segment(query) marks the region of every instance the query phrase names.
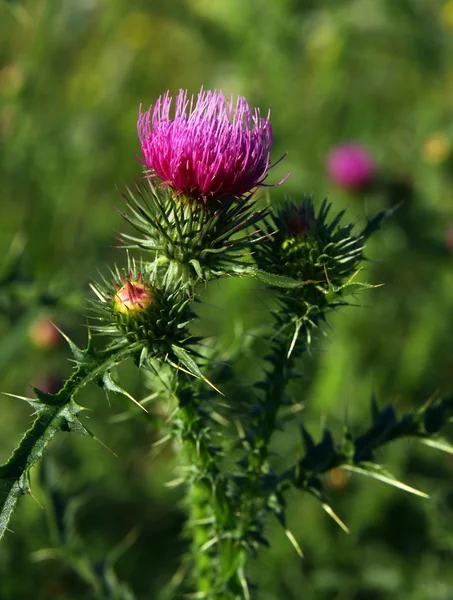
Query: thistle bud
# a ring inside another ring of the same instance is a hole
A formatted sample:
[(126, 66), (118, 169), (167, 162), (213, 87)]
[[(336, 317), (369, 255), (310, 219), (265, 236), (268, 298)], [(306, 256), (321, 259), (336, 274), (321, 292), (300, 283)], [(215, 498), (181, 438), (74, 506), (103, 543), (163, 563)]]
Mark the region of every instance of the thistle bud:
[(118, 289), (113, 299), (113, 307), (116, 312), (127, 314), (140, 312), (145, 310), (153, 303), (153, 294), (151, 289), (141, 281), (135, 281), (125, 280), (121, 288)]
[(103, 285), (91, 286), (100, 301), (94, 302), (100, 324), (94, 328), (97, 332), (112, 336), (119, 345), (136, 345), (139, 351), (145, 349), (148, 357), (163, 358), (170, 354), (173, 346), (183, 347), (190, 344), (191, 337), (187, 327), (193, 316), (189, 307), (190, 296), (179, 289), (174, 291), (164, 290), (156, 284), (155, 277), (138, 268), (132, 263), (132, 267), (127, 273), (113, 272), (113, 282), (104, 279)]
[(331, 206), (325, 200), (316, 213), (311, 199), (305, 199), (300, 206), (289, 202), (273, 216), (273, 223), (268, 223), (270, 235), (265, 242), (258, 247), (255, 256), (259, 267), (265, 271), (291, 278), (307, 284), (296, 290), (282, 291), (294, 306), (295, 311), (305, 312), (311, 304), (321, 308), (327, 304), (326, 292), (333, 286), (340, 286), (345, 280), (353, 275), (362, 256), (364, 240), (363, 235), (352, 235), (352, 224), (341, 227), (340, 222), (343, 212), (331, 219), (328, 218)]
[(284, 239), (283, 245), (287, 241), (293, 241), (305, 239), (316, 236), (316, 221), (315, 217), (314, 206), (308, 202), (304, 202), (299, 208), (294, 205), (289, 205), (286, 211), (281, 211), (280, 215), (281, 223), (281, 229)]

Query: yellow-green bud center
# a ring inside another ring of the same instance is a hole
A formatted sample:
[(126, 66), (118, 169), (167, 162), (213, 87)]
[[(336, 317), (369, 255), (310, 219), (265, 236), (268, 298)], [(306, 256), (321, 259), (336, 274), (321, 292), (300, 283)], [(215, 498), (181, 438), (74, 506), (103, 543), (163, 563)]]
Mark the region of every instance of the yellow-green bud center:
[(153, 300), (152, 290), (146, 285), (138, 281), (126, 281), (124, 285), (117, 291), (113, 299), (114, 301), (114, 310), (121, 313), (137, 312), (142, 311), (152, 304)]

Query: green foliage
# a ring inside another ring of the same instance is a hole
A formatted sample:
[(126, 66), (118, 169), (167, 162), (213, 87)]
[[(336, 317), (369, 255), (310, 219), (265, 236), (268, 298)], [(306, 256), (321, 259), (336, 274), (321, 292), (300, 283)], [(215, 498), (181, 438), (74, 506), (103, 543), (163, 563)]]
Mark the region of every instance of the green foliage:
[[(281, 356), (298, 340), (294, 356), (310, 342), (311, 353), (287, 371), (289, 383), (276, 422), (285, 432), (276, 431), (266, 462), (270, 470), (256, 481), (267, 493), (269, 510), (279, 517), (286, 502), (287, 526), (305, 551), (303, 562), (263, 513), (258, 520), (272, 549), (266, 550), (258, 528), (250, 539), (260, 547), (260, 558), (250, 562), (249, 578), (260, 584), (259, 600), (286, 599), (326, 600), (339, 595), (352, 600), (398, 598), (402, 600), (448, 600), (453, 582), (449, 566), (453, 558), (451, 460), (436, 452), (421, 452), (415, 444), (402, 441), (374, 451), (374, 460), (389, 466), (374, 473), (393, 481), (404, 481), (431, 494), (430, 502), (330, 470), (319, 479), (332, 506), (348, 524), (351, 536), (333, 530), (316, 503), (288, 491), (283, 500), (275, 490), (278, 476), (302, 462), (297, 425), (301, 420), (314, 440), (327, 421), (331, 435), (324, 447), (339, 451), (345, 420), (351, 432), (362, 432), (371, 390), (413, 419), (432, 393), (452, 390), (452, 301), (451, 252), (446, 236), (451, 219), (451, 132), (448, 107), (451, 55), (451, 9), (449, 2), (277, 2), (124, 2), (39, 3), (23, 0), (0, 3), (0, 122), (3, 213), (0, 248), (6, 260), (0, 287), (0, 388), (24, 397), (26, 382), (42, 388), (49, 377), (60, 379), (67, 374), (66, 351), (60, 347), (38, 349), (30, 339), (30, 327), (37, 318), (52, 319), (82, 347), (80, 307), (99, 266), (127, 261), (118, 257), (111, 231), (119, 225), (111, 204), (124, 211), (123, 200), (111, 190), (139, 175), (135, 121), (139, 102), (149, 103), (166, 89), (216, 87), (245, 95), (264, 110), (270, 106), (275, 137), (275, 156), (290, 152), (272, 174), (273, 182), (292, 172), (284, 187), (272, 189), (272, 202), (310, 190), (319, 198), (328, 192), (337, 212), (347, 206), (351, 221), (403, 203), (381, 233), (371, 240), (364, 267), (354, 278), (325, 288), (328, 304), (352, 303), (358, 290), (366, 308), (330, 312), (331, 333), (323, 320), (290, 325)], [(149, 457), (149, 446), (157, 439), (156, 424), (173, 432), (174, 384), (175, 369), (151, 360), (159, 374), (137, 372), (134, 361), (126, 361), (102, 380), (104, 391), (113, 390), (110, 405), (97, 385), (83, 387), (83, 405), (93, 409), (76, 415), (120, 455), (118, 459), (79, 436), (56, 436), (44, 451), (58, 460), (60, 477), (77, 488), (87, 488), (77, 525), (92, 565), (139, 523), (143, 527), (138, 541), (118, 561), (119, 581), (129, 581), (138, 598), (172, 599), (184, 586), (186, 568), (178, 566), (188, 547), (178, 541), (183, 519), (179, 492), (163, 485), (181, 451), (173, 445), (158, 444)], [(279, 349), (269, 338), (277, 303), (259, 283), (298, 291), (302, 283), (256, 268), (250, 259), (231, 268), (232, 276), (199, 290), (194, 336), (217, 336), (217, 353), (210, 338), (200, 351), (210, 363), (190, 354), (198, 369), (225, 394), (225, 399), (199, 379), (204, 415), (196, 398), (201, 440), (218, 447), (211, 432), (224, 428), (224, 440), (235, 441), (227, 470), (235, 473), (232, 490), (241, 489), (242, 467), (235, 464), (251, 449), (239, 422), (246, 416), (258, 425), (272, 366), (258, 359)], [(38, 502), (23, 500), (0, 546), (0, 597), (7, 599), (94, 598), (73, 573), (63, 570), (64, 558), (35, 562), (34, 555), (50, 543)], [(361, 196), (333, 189), (325, 176), (325, 156), (333, 144), (351, 138), (367, 143), (379, 163), (379, 183)], [(0, 464), (7, 457), (31, 419), (26, 404), (3, 398), (0, 428)], [(426, 424), (434, 437), (416, 438), (436, 448), (450, 448), (434, 429), (449, 416), (434, 408)], [(47, 493), (34, 469), (30, 470), (33, 494), (43, 505)], [(131, 397), (143, 398), (150, 415), (116, 392), (127, 389)], [(215, 538), (213, 522), (200, 531), (203, 544)], [(390, 418), (391, 409), (384, 409), (383, 422), (399, 428), (401, 417)], [(241, 595), (248, 582), (243, 574), (232, 583)], [(363, 280), (386, 285), (370, 294)], [(192, 277), (206, 276), (196, 263), (189, 269)], [(218, 548), (218, 541), (203, 553), (210, 561)], [(381, 424), (371, 443), (385, 442)], [(186, 357), (174, 363), (194, 372)], [(239, 532), (223, 545), (243, 543)], [(51, 410), (38, 399), (32, 410)], [(28, 577), (17, 577), (19, 567)]]
[(77, 531), (77, 510), (83, 502), (82, 498), (76, 495), (70, 496), (65, 494), (58, 482), (58, 477), (55, 465), (45, 460), (41, 463), (40, 480), (47, 496), (49, 527), (53, 544), (53, 548), (42, 549), (39, 553), (39, 560), (61, 560), (68, 564), (91, 588), (96, 598), (104, 600), (134, 600), (134, 596), (129, 587), (119, 581), (114, 569), (115, 563), (136, 539), (136, 535), (132, 531), (120, 545), (110, 551), (106, 557), (93, 563), (88, 556), (87, 550)]
[(73, 432), (95, 437), (80, 420), (79, 414), (83, 409), (74, 400), (74, 396), (87, 384), (93, 381), (101, 381), (118, 364), (137, 350), (131, 344), (127, 348), (111, 349), (99, 353), (93, 349), (90, 342), (85, 350), (80, 349), (68, 339), (77, 365), (76, 369), (59, 392), (54, 394), (35, 389), (36, 399), (18, 397), (31, 405), (37, 415), (32, 427), (26, 432), (18, 446), (7, 462), (0, 466), (1, 493), (0, 498), (0, 538), (4, 535), (17, 502), (21, 496), (30, 492), (29, 478), (30, 470), (41, 458), (46, 447), (57, 432)]

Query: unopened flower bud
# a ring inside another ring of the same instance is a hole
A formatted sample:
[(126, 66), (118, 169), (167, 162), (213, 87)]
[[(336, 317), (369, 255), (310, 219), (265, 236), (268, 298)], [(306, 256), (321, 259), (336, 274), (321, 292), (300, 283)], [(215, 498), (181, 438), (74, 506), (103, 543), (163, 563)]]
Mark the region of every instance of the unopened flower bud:
[(143, 311), (154, 302), (153, 293), (150, 287), (140, 281), (132, 281), (126, 280), (121, 288), (118, 289), (114, 297), (114, 310), (119, 313), (128, 314)]
[(426, 138), (423, 145), (423, 155), (426, 161), (432, 164), (440, 164), (447, 158), (451, 150), (451, 146), (449, 138), (444, 133), (435, 133)]
[(129, 266), (129, 271), (121, 274), (118, 270), (112, 272), (113, 281), (104, 280), (102, 285), (90, 285), (99, 300), (93, 302), (95, 311), (98, 315), (96, 324), (93, 328), (96, 332), (116, 338), (118, 344), (133, 345), (144, 350), (148, 357), (162, 358), (168, 356), (174, 346), (187, 346), (191, 337), (186, 328), (193, 316), (189, 306), (191, 298), (187, 292), (179, 288), (172, 290), (157, 285), (156, 276), (136, 267), (134, 260)]
[(313, 205), (309, 203), (305, 203), (299, 207), (292, 205), (285, 214), (285, 212), (281, 213), (282, 222), (280, 226), (282, 230), (282, 234), (286, 239), (297, 238), (295, 239), (305, 238), (315, 233), (316, 227), (316, 222)]

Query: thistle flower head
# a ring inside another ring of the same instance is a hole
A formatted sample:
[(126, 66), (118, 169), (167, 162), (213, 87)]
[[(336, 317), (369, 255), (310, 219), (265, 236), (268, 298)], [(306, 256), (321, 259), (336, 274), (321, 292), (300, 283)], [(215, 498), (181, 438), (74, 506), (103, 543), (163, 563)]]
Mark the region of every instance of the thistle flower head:
[(370, 153), (364, 146), (354, 143), (346, 143), (335, 147), (331, 151), (327, 160), (327, 171), (330, 178), (339, 188), (343, 188), (351, 190), (359, 190), (364, 188), (373, 180), (376, 170), (376, 165), (374, 160)]
[(247, 193), (257, 186), (263, 185), (270, 166), (270, 150), (273, 139), (269, 113), (265, 119), (257, 108), (252, 110), (244, 97), (238, 96), (236, 103), (231, 96), (228, 100), (221, 91), (200, 90), (196, 101), (193, 96), (189, 97), (186, 90), (179, 90), (171, 116), (172, 98), (168, 92), (158, 98), (155, 104), (143, 113), (140, 108), (138, 130), (143, 157), (142, 161), (152, 176), (156, 176), (179, 193), (202, 200), (227, 196), (237, 197)]

